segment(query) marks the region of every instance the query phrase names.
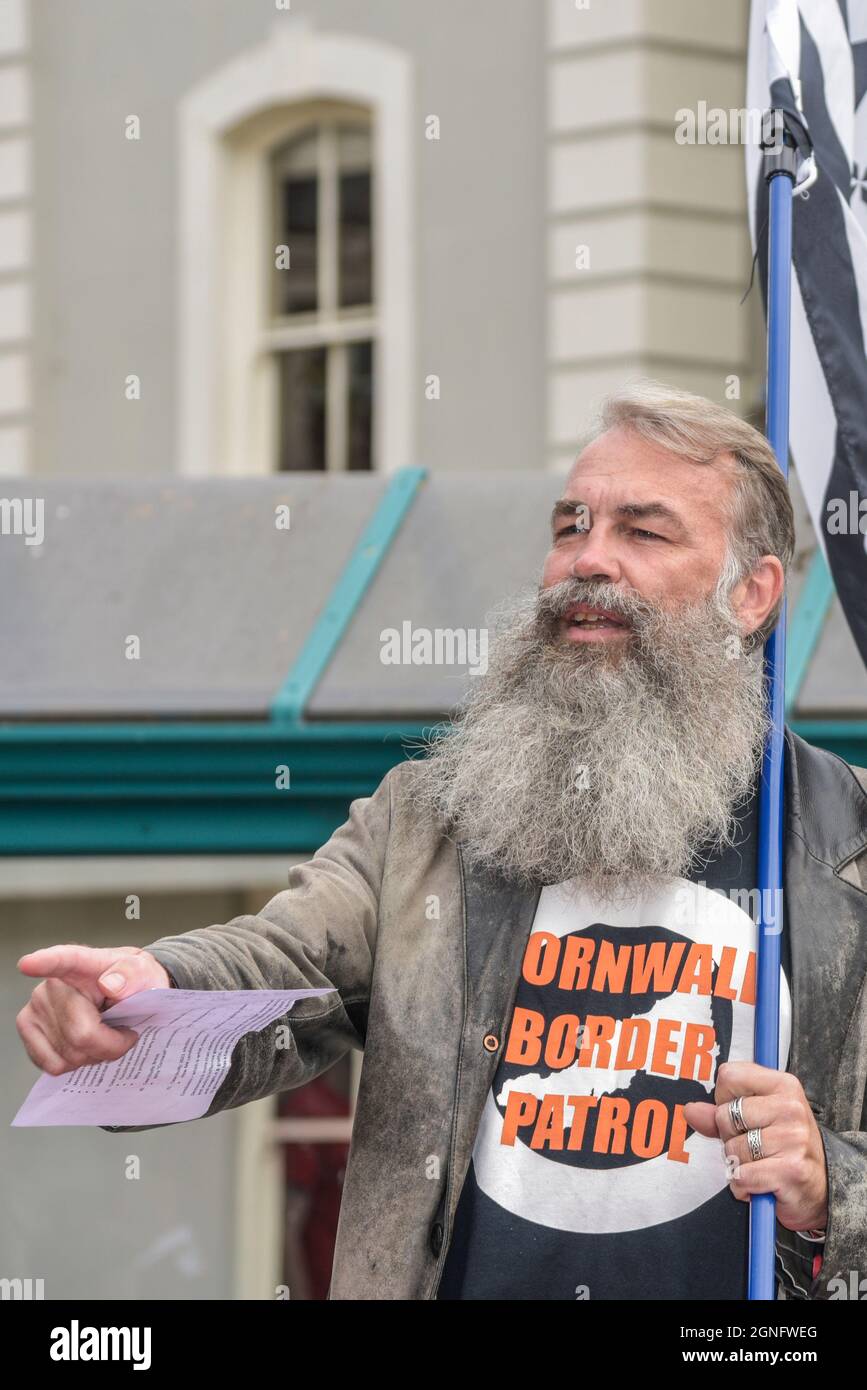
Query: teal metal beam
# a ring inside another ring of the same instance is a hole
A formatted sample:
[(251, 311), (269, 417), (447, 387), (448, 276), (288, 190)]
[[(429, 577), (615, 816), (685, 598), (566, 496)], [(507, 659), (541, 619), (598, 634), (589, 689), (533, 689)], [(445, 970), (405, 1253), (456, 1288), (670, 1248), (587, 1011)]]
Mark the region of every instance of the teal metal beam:
[[(346, 817), (351, 800), (371, 794), (393, 764), (420, 751), (433, 726), (429, 723), (351, 722), (286, 725), (258, 722), (214, 722), (0, 723), (0, 855), (313, 853)], [(859, 766), (867, 766), (867, 721), (793, 721), (791, 727), (801, 736)], [(279, 787), (280, 767), (289, 768), (289, 787)]]
[(384, 558), (426, 474), (426, 469), (409, 467), (400, 470), (394, 475), (331, 593), (321, 614), (306, 639), (301, 651), (271, 704), (271, 718), (278, 721), (295, 722), (301, 721), (306, 704), (337, 649), (341, 638)]
[(431, 725), (382, 722), (305, 725), (245, 722), (66, 724), (9, 722), (0, 725), (0, 855), (314, 852), (346, 817), (352, 799), (369, 795), (391, 767), (419, 747)]
[(801, 687), (820, 637), (824, 623), (835, 593), (833, 581), (823, 553), (820, 547), (815, 551), (800, 593), (797, 605), (790, 620), (787, 635), (787, 657), (785, 703), (787, 715), (795, 709)]

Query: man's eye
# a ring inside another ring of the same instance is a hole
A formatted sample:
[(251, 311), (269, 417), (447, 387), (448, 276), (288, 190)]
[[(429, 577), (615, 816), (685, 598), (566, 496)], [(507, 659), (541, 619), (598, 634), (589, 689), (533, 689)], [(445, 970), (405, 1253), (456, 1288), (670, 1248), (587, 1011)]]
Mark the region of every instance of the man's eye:
[(555, 533), (555, 540), (570, 534), (585, 534), (590, 529), (582, 524), (573, 523), (563, 528), (562, 528)]
[(666, 539), (659, 534), (638, 528), (633, 528), (633, 534), (643, 539), (655, 539), (662, 540)]

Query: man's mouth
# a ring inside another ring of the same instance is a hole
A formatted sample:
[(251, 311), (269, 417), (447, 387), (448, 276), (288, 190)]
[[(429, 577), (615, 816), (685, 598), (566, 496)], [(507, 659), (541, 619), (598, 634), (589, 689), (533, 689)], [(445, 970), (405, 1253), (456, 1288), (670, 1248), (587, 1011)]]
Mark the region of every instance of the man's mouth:
[(607, 641), (621, 639), (631, 628), (627, 620), (604, 609), (586, 604), (580, 603), (571, 605), (563, 615), (562, 622), (569, 640), (581, 642), (592, 641)]

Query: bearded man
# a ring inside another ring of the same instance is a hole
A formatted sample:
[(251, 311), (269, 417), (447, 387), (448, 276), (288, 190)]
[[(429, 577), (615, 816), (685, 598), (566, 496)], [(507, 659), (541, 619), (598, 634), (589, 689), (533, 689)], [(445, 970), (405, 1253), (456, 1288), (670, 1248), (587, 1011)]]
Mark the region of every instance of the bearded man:
[(785, 904), (763, 904), (763, 917), (783, 929), (779, 1070), (754, 1064), (757, 785), (766, 724), (761, 651), (779, 613), (794, 539), (791, 499), (768, 444), (758, 432), (713, 402), (649, 382), (608, 400), (599, 433), (580, 454), (552, 511), (552, 540), (538, 589), (500, 611), (488, 669), (425, 757), (399, 763), (262, 912), (134, 948), (49, 947), (21, 959), (23, 972), (44, 977), (17, 1022), (30, 1058), (51, 1074), (123, 1054), (136, 1040), (99, 1022), (99, 1006), (150, 986), (219, 989), (324, 987), (334, 992), (301, 1001), (286, 1020), (242, 1040), (208, 1115), (309, 1081), (354, 1045), (365, 1052), (329, 1296), (344, 1299), (743, 1299), (746, 1295), (749, 1196), (770, 1191), (776, 1198), (778, 1291), (782, 1298), (833, 1299), (867, 1259), (867, 775), (786, 732)]

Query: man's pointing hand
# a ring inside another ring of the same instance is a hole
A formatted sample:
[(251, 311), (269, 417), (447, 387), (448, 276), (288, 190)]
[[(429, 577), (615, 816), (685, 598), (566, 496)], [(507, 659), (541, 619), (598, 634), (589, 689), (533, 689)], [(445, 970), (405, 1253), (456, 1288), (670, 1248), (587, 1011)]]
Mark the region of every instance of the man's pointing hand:
[(17, 967), (27, 976), (44, 977), (16, 1018), (16, 1028), (33, 1063), (51, 1075), (59, 1075), (90, 1063), (117, 1060), (133, 1047), (139, 1036), (133, 1029), (111, 1027), (101, 1021), (100, 1009), (145, 989), (170, 987), (167, 970), (148, 952), (138, 947), (94, 948), (76, 944), (54, 945), (22, 956)]

